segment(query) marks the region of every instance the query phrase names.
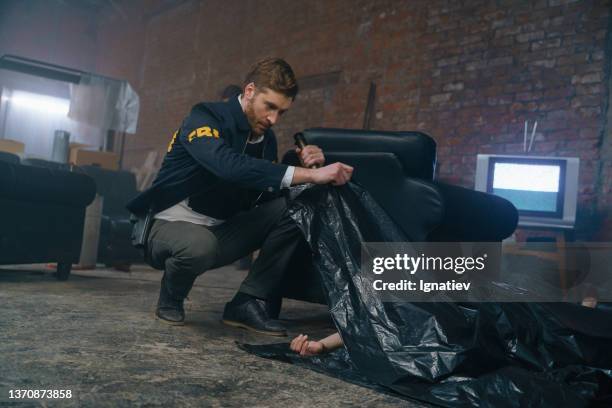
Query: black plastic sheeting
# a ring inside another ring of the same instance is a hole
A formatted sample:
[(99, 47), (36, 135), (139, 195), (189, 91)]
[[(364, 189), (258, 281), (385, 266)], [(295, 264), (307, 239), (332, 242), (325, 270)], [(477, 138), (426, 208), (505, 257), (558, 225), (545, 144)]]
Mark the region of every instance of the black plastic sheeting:
[(346, 350), (338, 350), (327, 355), (303, 358), (291, 353), (287, 344), (265, 345), (241, 345), (248, 351), (260, 356), (298, 364), (361, 385), (409, 398), (449, 407), (555, 407), (612, 406), (612, 313), (566, 303), (383, 303), (360, 275), (361, 242), (405, 241), (403, 234), (365, 191), (352, 183), (339, 188), (317, 187), (307, 189), (290, 206), (291, 215), (301, 228), (314, 254), (314, 265), (321, 275), (332, 318), (345, 344)]

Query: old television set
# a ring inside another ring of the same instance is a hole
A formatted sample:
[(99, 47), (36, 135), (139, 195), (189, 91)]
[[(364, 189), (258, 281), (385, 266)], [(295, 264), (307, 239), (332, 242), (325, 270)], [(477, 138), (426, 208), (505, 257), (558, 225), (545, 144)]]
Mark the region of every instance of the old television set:
[(510, 201), (517, 209), (519, 213), (519, 226), (532, 227), (542, 227), (573, 228), (575, 223), (578, 186), (579, 159), (568, 157), (549, 157), (478, 154), (477, 159), (475, 186), (476, 190), (498, 195)]

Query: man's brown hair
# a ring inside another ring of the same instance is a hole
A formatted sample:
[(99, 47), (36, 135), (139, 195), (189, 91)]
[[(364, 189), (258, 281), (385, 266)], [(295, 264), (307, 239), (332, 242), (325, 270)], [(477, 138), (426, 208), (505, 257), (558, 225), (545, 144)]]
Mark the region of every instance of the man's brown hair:
[(294, 72), (289, 64), (281, 58), (265, 58), (255, 63), (248, 72), (243, 83), (243, 87), (252, 82), (259, 88), (266, 88), (282, 94), (294, 100), (298, 92), (298, 87)]

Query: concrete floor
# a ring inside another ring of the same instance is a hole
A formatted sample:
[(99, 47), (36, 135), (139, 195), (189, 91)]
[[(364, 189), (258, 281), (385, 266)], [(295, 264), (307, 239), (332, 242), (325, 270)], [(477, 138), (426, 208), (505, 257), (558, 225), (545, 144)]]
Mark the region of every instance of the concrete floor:
[[(306, 332), (316, 338), (331, 333), (333, 328), (325, 306), (286, 300), (281, 315), (290, 330), (290, 338), (266, 337), (220, 324), (223, 306), (232, 296), (245, 274), (231, 266), (208, 272), (199, 278), (186, 305), (187, 321), (184, 327), (169, 326), (154, 319), (153, 312), (157, 297), (161, 273), (145, 266), (133, 266), (130, 274), (106, 269), (75, 271), (67, 282), (58, 282), (44, 266), (0, 267), (0, 406), (39, 406), (96, 407), (148, 406), (215, 407), (241, 406), (282, 407), (321, 406), (422, 407), (427, 405), (408, 402), (292, 365), (256, 357), (237, 348), (234, 341), (259, 344), (287, 341), (295, 335)], [(71, 389), (73, 399), (60, 401), (46, 400), (19, 402), (8, 399), (8, 389)]]

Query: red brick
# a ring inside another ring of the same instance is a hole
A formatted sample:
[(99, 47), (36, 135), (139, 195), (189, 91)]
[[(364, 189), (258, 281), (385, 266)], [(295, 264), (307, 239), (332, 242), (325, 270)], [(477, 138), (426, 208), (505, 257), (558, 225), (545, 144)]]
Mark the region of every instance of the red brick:
[(597, 106), (598, 107), (587, 107), (579, 108), (578, 111), (581, 117), (588, 119), (596, 119), (601, 118), (602, 111), (601, 107)]
[(543, 49), (552, 48), (558, 48), (561, 44), (561, 39), (559, 38), (553, 38), (555, 39), (550, 39), (532, 42), (531, 47), (532, 50), (535, 51)]
[(575, 89), (576, 93), (576, 95), (592, 95), (601, 94), (604, 92), (604, 88), (601, 83), (597, 83), (599, 84), (580, 85), (576, 85)]
[(589, 84), (594, 83), (601, 82), (603, 78), (603, 76), (601, 72), (593, 72), (595, 73), (591, 73), (582, 75), (577, 75), (572, 78), (572, 84)]
[(586, 107), (598, 107), (602, 105), (602, 100), (600, 97), (593, 95), (588, 95), (586, 96), (579, 96), (572, 98), (571, 103), (571, 108)]
[(600, 128), (583, 128), (579, 130), (579, 135), (580, 139), (594, 139), (599, 138), (601, 132)]
[(548, 132), (546, 134), (546, 139), (549, 140), (556, 140), (554, 141), (573, 139), (577, 138), (577, 130), (575, 129), (568, 129), (564, 130), (559, 130)]
[(530, 42), (536, 40), (540, 40), (544, 38), (544, 31), (538, 31), (536, 32), (532, 32), (520, 34), (515, 37), (517, 42), (521, 43)]
[(554, 99), (552, 100), (545, 100), (540, 102), (539, 104), (539, 108), (538, 109), (543, 112), (562, 109), (569, 107), (570, 103), (568, 99)]

